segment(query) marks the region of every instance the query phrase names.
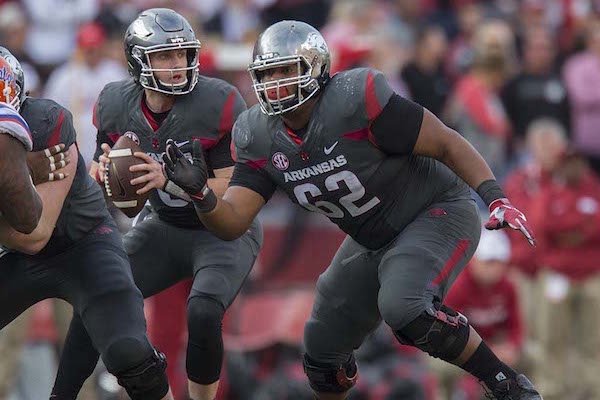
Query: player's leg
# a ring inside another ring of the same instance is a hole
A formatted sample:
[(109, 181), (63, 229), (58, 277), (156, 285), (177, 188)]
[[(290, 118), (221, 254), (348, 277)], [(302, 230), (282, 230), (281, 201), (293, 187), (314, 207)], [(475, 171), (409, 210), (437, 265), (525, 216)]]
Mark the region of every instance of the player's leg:
[(208, 232), (200, 232), (196, 236), (191, 250), (187, 256), (194, 266), (194, 279), (187, 306), (188, 330), (188, 341), (186, 363), (190, 400), (214, 400), (217, 393), (223, 356), (222, 321), (225, 312), (240, 290), (243, 283), (250, 272), (262, 243), (262, 228), (256, 221), (247, 233), (237, 240), (228, 242), (220, 240)]
[[(152, 347), (147, 338), (142, 295), (134, 284), (127, 256), (122, 246), (121, 238), (114, 224), (110, 223), (103, 226), (85, 239), (78, 243), (64, 256), (65, 268), (68, 272), (68, 280), (65, 284), (65, 298), (73, 305), (75, 312), (79, 314), (93, 345), (99, 352), (108, 370), (115, 376), (133, 400), (171, 399), (167, 378), (165, 373), (166, 363), (163, 356)], [(55, 393), (58, 399), (71, 399), (60, 393)]]
[[(140, 290), (147, 296), (161, 290), (175, 282), (183, 274), (169, 264), (167, 238), (168, 225), (155, 218), (148, 218), (136, 224), (123, 239), (125, 248), (129, 255), (130, 263), (134, 278), (139, 281)], [(99, 353), (93, 345), (90, 337), (78, 313), (74, 313), (64, 345), (52, 394), (61, 399), (74, 399), (80, 391), (82, 386), (86, 380), (93, 372), (99, 358)]]
[(481, 228), (480, 219), (471, 201), (456, 201), (438, 204), (423, 213), (407, 226), (386, 252), (379, 267), (379, 277), (381, 285), (378, 302), (381, 315), (402, 343), (412, 345), (436, 357), (459, 366), (485, 383), (498, 399), (537, 400), (541, 398), (525, 377), (518, 374), (499, 360), (482, 340), (464, 317), (441, 303), (449, 288), (471, 257), (477, 246)]
[(343, 243), (325, 272), (319, 277), (316, 288), (316, 296), (311, 315), (305, 326), (304, 339), (306, 350), (304, 358), (304, 368), (311, 386), (319, 400), (341, 400), (346, 398), (348, 391), (356, 382), (358, 373), (353, 354), (354, 350), (360, 346), (364, 339), (381, 322), (377, 306), (377, 294), (379, 287), (377, 272), (378, 258), (376, 253), (371, 252), (348, 237)]

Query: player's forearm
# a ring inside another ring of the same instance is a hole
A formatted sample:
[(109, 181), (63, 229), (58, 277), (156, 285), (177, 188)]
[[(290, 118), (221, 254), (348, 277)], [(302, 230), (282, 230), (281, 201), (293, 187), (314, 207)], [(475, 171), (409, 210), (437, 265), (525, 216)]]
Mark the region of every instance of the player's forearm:
[(4, 218), (0, 218), (0, 243), (8, 248), (28, 254), (35, 254), (45, 247), (54, 230), (56, 222), (60, 214), (64, 201), (64, 197), (56, 198), (53, 193), (52, 182), (48, 182), (38, 186), (37, 191), (43, 204), (41, 216), (37, 225), (31, 233), (25, 234), (19, 232), (12, 228)]
[(206, 213), (197, 212), (199, 218), (206, 227), (218, 237), (223, 240), (234, 240), (242, 236), (251, 225), (251, 221), (249, 222), (242, 216), (236, 212), (232, 204), (218, 196), (217, 204), (213, 211)]
[(448, 142), (439, 160), (449, 167), (452, 170), (470, 186), (474, 189), (478, 189), (483, 182), (490, 180), (495, 180), (495, 177), (485, 160), (470, 143), (456, 132), (451, 130), (447, 137)]
[(20, 143), (17, 144), (22, 148), (13, 149), (4, 154), (3, 158), (0, 162), (0, 171), (3, 172), (0, 178), (0, 212), (7, 223), (16, 230), (23, 233), (31, 233), (37, 225), (42, 212), (42, 202), (31, 181), (26, 164), (25, 154)]
[[(42, 211), (42, 202), (37, 192), (31, 183), (30, 178), (27, 176), (23, 182), (17, 187), (13, 187), (12, 190), (3, 190), (0, 194), (0, 214), (9, 225), (17, 231), (26, 234), (33, 232), (37, 225), (41, 217)], [(0, 182), (0, 187), (5, 188), (9, 187), (4, 182)]]

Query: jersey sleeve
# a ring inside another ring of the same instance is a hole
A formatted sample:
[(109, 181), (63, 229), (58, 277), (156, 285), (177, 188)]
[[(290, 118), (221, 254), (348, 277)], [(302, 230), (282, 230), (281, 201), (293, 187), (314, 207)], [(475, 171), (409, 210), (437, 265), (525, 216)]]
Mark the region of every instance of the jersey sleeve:
[(418, 136), (423, 118), (424, 108), (416, 103), (397, 94), (393, 91), (382, 72), (370, 69), (367, 73), (365, 85), (365, 107), (370, 130), (370, 141), (387, 154), (408, 154), (412, 152)]
[(4, 103), (0, 103), (0, 133), (9, 135), (20, 141), (28, 151), (31, 151), (33, 146), (32, 137), (29, 126), (16, 110)]
[(260, 143), (254, 143), (253, 133), (248, 123), (248, 112), (245, 112), (239, 117), (234, 126), (232, 133), (231, 156), (235, 163), (235, 167), (233, 175), (228, 186), (241, 186), (259, 193), (267, 203), (276, 189), (276, 185), (270, 178), (267, 173), (263, 168), (266, 164), (266, 159), (260, 151)]
[(53, 114), (54, 120), (53, 127), (45, 143), (45, 148), (54, 146), (60, 143), (64, 143), (67, 149), (76, 142), (76, 132), (73, 123), (73, 118), (71, 112), (62, 107), (58, 107), (56, 112)]
[(218, 141), (216, 145), (209, 149), (208, 154), (207, 160), (207, 164), (211, 170), (220, 169), (230, 167), (234, 165), (234, 161), (232, 160), (230, 148), (231, 146), (231, 134), (227, 134)]
[(93, 158), (94, 162), (98, 162), (99, 156), (103, 154), (101, 147), (102, 143), (107, 143), (112, 146), (114, 144), (114, 140), (108, 135), (108, 128), (105, 123), (103, 116), (103, 112), (107, 112), (104, 110), (102, 101), (105, 93), (107, 91), (107, 87), (105, 87), (99, 96), (94, 106), (93, 111), (93, 125), (97, 128), (96, 145), (96, 149)]
[(247, 109), (246, 103), (237, 89), (232, 87), (223, 105), (220, 118), (218, 132), (219, 130), (219, 140), (216, 145), (209, 149), (208, 154), (208, 163), (213, 170), (230, 167), (235, 164), (231, 157), (231, 133), (235, 122), (239, 115)]

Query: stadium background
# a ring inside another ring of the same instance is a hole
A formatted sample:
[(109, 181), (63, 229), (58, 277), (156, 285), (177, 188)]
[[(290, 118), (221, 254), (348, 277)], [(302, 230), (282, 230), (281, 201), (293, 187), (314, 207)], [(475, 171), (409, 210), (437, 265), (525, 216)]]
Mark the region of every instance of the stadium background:
[[(505, 361), (527, 371), (547, 399), (600, 399), (600, 382), (595, 375), (600, 369), (599, 341), (600, 275), (600, 182), (595, 173), (600, 169), (600, 1), (590, 0), (204, 0), (166, 1), (138, 0), (0, 0), (0, 44), (9, 48), (25, 67), (27, 89), (32, 95), (52, 98), (72, 111), (80, 149), (89, 164), (95, 145), (92, 111), (97, 95), (105, 83), (128, 77), (121, 43), (124, 29), (140, 10), (156, 6), (173, 8), (188, 18), (202, 43), (200, 73), (220, 77), (236, 85), (250, 106), (256, 102), (245, 67), (250, 61), (253, 41), (263, 28), (281, 19), (300, 19), (322, 30), (333, 54), (333, 72), (358, 66), (371, 66), (383, 71), (397, 92), (424, 105), (470, 140), (488, 161), (515, 204), (529, 216), (540, 243), (533, 251), (522, 238), (513, 235), (488, 237), (449, 300), (479, 328)], [(292, 207), (288, 200), (276, 195), (260, 215), (265, 228), (265, 244), (249, 280), (227, 316), (224, 328), (227, 353), (219, 400), (302, 400), (311, 398), (300, 362), (302, 326), (310, 310), (315, 279), (327, 264), (344, 235), (325, 219)], [(358, 351), (361, 378), (350, 399), (386, 400), (401, 399), (479, 399), (481, 394), (477, 383), (409, 348), (398, 346), (387, 328), (381, 326)], [(44, 301), (0, 333), (0, 399), (35, 400), (48, 398), (62, 341), (69, 319), (70, 308), (60, 301)], [(169, 356), (169, 376), (179, 400), (185, 397), (184, 306), (189, 284), (185, 282), (147, 301), (146, 308), (152, 341)], [(86, 400), (108, 400), (125, 398), (101, 364), (80, 397)], [(120, 217), (121, 228), (127, 231), (130, 221)]]

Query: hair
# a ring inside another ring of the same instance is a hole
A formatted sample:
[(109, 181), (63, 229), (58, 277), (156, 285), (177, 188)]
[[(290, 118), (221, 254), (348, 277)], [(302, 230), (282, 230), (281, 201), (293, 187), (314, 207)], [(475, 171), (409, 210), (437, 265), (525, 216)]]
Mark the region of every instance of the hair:
[(564, 126), (555, 119), (548, 117), (543, 117), (534, 120), (527, 126), (526, 135), (527, 138), (547, 132), (551, 133), (557, 138), (565, 143), (568, 142), (567, 132)]

